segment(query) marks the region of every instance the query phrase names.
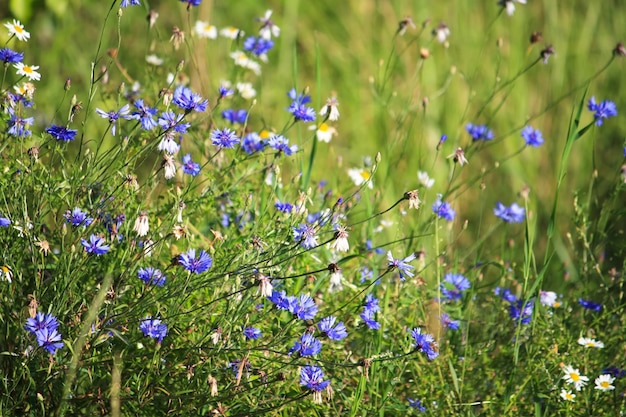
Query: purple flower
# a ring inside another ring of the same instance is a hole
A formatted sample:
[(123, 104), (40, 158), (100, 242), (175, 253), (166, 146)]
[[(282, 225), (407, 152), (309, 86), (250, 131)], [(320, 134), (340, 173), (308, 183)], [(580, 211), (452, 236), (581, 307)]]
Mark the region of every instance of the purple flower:
[(61, 334), (58, 333), (56, 329), (43, 328), (35, 332), (38, 344), (40, 346), (47, 350), (50, 354), (54, 354), (57, 350), (63, 347), (64, 345)]
[(505, 222), (508, 223), (520, 223), (524, 221), (525, 215), (525, 208), (521, 207), (516, 203), (512, 203), (510, 207), (505, 206), (499, 201), (494, 209), (494, 214)]
[(243, 137), (241, 145), (246, 153), (251, 154), (262, 151), (265, 147), (267, 145), (256, 132), (252, 132)]
[(530, 300), (524, 304), (522, 299), (516, 301), (509, 304), (509, 316), (514, 320), (515, 324), (520, 323), (527, 326), (531, 322), (534, 304), (534, 300)]
[(289, 146), (289, 142), (288, 139), (281, 135), (273, 135), (267, 140), (267, 145), (272, 148), (282, 152), (287, 156), (291, 156), (293, 154), (298, 151), (298, 146), (296, 145)]
[(347, 331), (343, 322), (339, 322), (336, 326), (334, 325), (336, 320), (335, 316), (329, 316), (319, 321), (318, 326), (319, 330), (327, 334), (328, 337), (332, 340), (341, 340), (348, 336)]
[(242, 124), (246, 121), (248, 114), (245, 109), (235, 110), (231, 109), (227, 109), (222, 112), (222, 117), (231, 123), (238, 123)]
[(200, 5), (202, 0), (180, 0), (180, 2), (187, 3), (187, 6), (188, 8), (192, 6), (198, 6)]
[(90, 254), (101, 255), (105, 254), (110, 250), (109, 246), (105, 244), (105, 240), (101, 237), (94, 234), (92, 234), (89, 239), (89, 242), (85, 239), (81, 239), (81, 243), (84, 247), (86, 252)]
[(285, 213), (291, 213), (293, 210), (293, 205), (289, 203), (285, 202), (284, 203), (279, 201), (280, 202), (275, 203), (275, 208), (279, 211)]
[(311, 101), (310, 95), (298, 94), (294, 88), (289, 91), (288, 96), (292, 99), (292, 103), (287, 109), (294, 117), (296, 121), (300, 120), (306, 122), (310, 122), (314, 121), (316, 117), (316, 113), (314, 109), (305, 105)]
[(224, 86), (220, 86), (218, 90), (220, 99), (234, 95), (234, 90), (230, 89), (229, 88)]
[(460, 321), (451, 319), (449, 315), (445, 313), (442, 313), (440, 319), (441, 322), (443, 326), (451, 330), (458, 330), (460, 326)]
[(600, 312), (602, 309), (602, 305), (598, 303), (593, 302), (593, 301), (580, 298), (578, 300), (579, 303), (583, 308), (591, 310), (596, 312)]
[(494, 136), (493, 132), (485, 125), (475, 125), (469, 122), (466, 126), (466, 130), (470, 135), (474, 141), (483, 140), (481, 141), (492, 140)]
[(78, 131), (67, 128), (63, 126), (53, 125), (44, 130), (53, 137), (57, 140), (66, 142), (74, 140)]
[(398, 269), (401, 281), (405, 280), (403, 273), (409, 277), (413, 277), (415, 275), (411, 271), (415, 268), (407, 263), (417, 259), (414, 253), (403, 259), (394, 259), (390, 250), (387, 253), (388, 267), (391, 269)]
[(258, 329), (253, 327), (248, 327), (243, 330), (243, 333), (247, 340), (255, 340), (261, 337), (262, 336), (262, 332)]
[(255, 56), (260, 56), (266, 53), (273, 48), (274, 42), (270, 39), (265, 39), (261, 37), (257, 38), (250, 36), (244, 40), (243, 47), (245, 51), (251, 51)]
[(56, 330), (59, 325), (57, 318), (50, 314), (45, 314), (38, 311), (34, 318), (28, 318), (26, 321), (25, 329), (29, 331), (34, 334), (34, 333), (45, 328), (49, 330)]
[(144, 104), (144, 102), (142, 99), (138, 99), (133, 103), (137, 110), (131, 113), (131, 117), (136, 120), (140, 120), (142, 129), (149, 131), (157, 127), (158, 125), (154, 118), (157, 112), (157, 108), (152, 108)]
[(438, 216), (448, 221), (452, 221), (455, 218), (456, 214), (455, 210), (451, 206), (448, 202), (442, 202), (441, 198), (442, 198), (441, 194), (438, 194), (438, 198), (432, 207), (433, 212)]
[(123, 105), (118, 111), (111, 111), (107, 112), (98, 108), (96, 109), (96, 113), (101, 117), (109, 120), (111, 127), (112, 125), (111, 132), (114, 137), (116, 133), (116, 128), (118, 119), (120, 118), (128, 120), (133, 118), (129, 115), (130, 109), (128, 104)]
[(144, 335), (156, 339), (158, 343), (161, 343), (164, 337), (167, 335), (168, 329), (167, 325), (158, 318), (152, 319), (151, 316), (147, 316), (140, 324), (140, 329)]
[(167, 111), (162, 113), (159, 117), (157, 122), (161, 128), (165, 131), (172, 129), (175, 132), (182, 134), (186, 133), (188, 128), (190, 127), (190, 123), (182, 122), (184, 115), (179, 113), (178, 115), (171, 111)]
[(378, 302), (380, 301), (370, 293), (366, 295), (364, 308), (373, 312), (377, 312), (381, 310), (380, 309)]
[(544, 140), (541, 133), (538, 129), (534, 129), (530, 126), (526, 126), (521, 132), (521, 136), (525, 141), (528, 146), (538, 147), (544, 143)]
[(616, 116), (618, 114), (616, 105), (613, 101), (605, 100), (600, 103), (596, 103), (595, 99), (596, 98), (592, 96), (588, 103), (588, 109), (594, 112), (595, 125), (600, 127), (603, 123), (603, 119)]
[(289, 307), (289, 311), (300, 319), (303, 320), (310, 320), (314, 318), (318, 311), (318, 308), (313, 299), (307, 294), (303, 294), (298, 298), (296, 303), (290, 303)]
[(289, 355), (295, 352), (302, 356), (312, 356), (316, 355), (321, 351), (322, 345), (320, 341), (319, 341), (309, 333), (304, 333), (300, 338), (289, 351)]
[(361, 319), (363, 319), (363, 320), (369, 329), (376, 330), (380, 329), (380, 323), (375, 320), (374, 317), (376, 313), (376, 311), (365, 308), (363, 312), (360, 315)]
[(423, 413), (425, 413), (427, 410), (425, 406), (423, 405), (422, 404), (420, 400), (418, 399), (407, 398), (407, 400), (409, 404), (410, 407), (415, 408), (419, 411)]
[(317, 232), (314, 226), (309, 224), (301, 224), (297, 227), (292, 227), (294, 238), (296, 242), (300, 243), (303, 248), (308, 249), (315, 248), (318, 244), (318, 239)]
[(324, 374), (321, 368), (313, 365), (307, 365), (302, 367), (300, 374), (300, 385), (304, 386), (308, 389), (317, 392), (319, 392), (323, 390), (330, 384), (330, 380), (324, 380)]
[(15, 115), (13, 108), (9, 108), (10, 118), (7, 123), (8, 128), (7, 131), (8, 134), (19, 138), (29, 137), (33, 133), (28, 129), (34, 122), (34, 118), (32, 117), (23, 118)]
[(216, 129), (211, 132), (212, 143), (220, 148), (234, 148), (236, 144), (240, 143), (240, 139), (235, 132), (227, 128), (223, 129)]
[(471, 284), (469, 280), (461, 274), (451, 273), (447, 273), (444, 277), (444, 279), (440, 286), (442, 295), (449, 300), (456, 300), (460, 299), (464, 291), (470, 288)]
[(438, 356), (437, 348), (437, 344), (434, 339), (432, 335), (426, 333), (422, 333), (421, 328), (415, 328), (411, 331), (411, 335), (415, 342), (415, 348), (419, 351), (427, 355), (428, 359), (432, 361)]
[(164, 286), (166, 281), (166, 276), (158, 269), (151, 267), (141, 268), (138, 271), (138, 278), (145, 282), (145, 283), (149, 285)]
[(200, 170), (200, 164), (192, 161), (191, 156), (190, 154), (186, 154), (182, 159), (182, 165), (183, 171), (184, 173), (192, 176), (196, 176), (199, 174)]
[(88, 217), (87, 213), (83, 212), (80, 208), (76, 207), (71, 211), (67, 210), (64, 216), (67, 222), (76, 227), (81, 226), (88, 226), (92, 223), (94, 219), (92, 217)]
[(121, 4), (120, 5), (121, 8), (125, 8), (131, 6), (137, 5), (137, 6), (141, 5), (140, 2), (140, 0), (122, 0)]
[(2, 61), (6, 64), (17, 63), (22, 62), (23, 58), (23, 54), (12, 50), (8, 48), (3, 48), (1, 49), (0, 50), (0, 61)]
[(10, 219), (0, 216), (0, 227), (8, 227), (11, 223)]
[(179, 254), (178, 260), (179, 264), (192, 273), (200, 274), (208, 270), (212, 265), (213, 261), (211, 257), (204, 250), (200, 250), (198, 258), (195, 258), (196, 249), (190, 249), (185, 253)]
[(208, 100), (204, 100), (199, 94), (192, 92), (192, 90), (188, 88), (183, 86), (178, 86), (174, 92), (172, 102), (187, 113), (193, 111), (200, 112), (204, 112), (206, 109), (208, 104)]

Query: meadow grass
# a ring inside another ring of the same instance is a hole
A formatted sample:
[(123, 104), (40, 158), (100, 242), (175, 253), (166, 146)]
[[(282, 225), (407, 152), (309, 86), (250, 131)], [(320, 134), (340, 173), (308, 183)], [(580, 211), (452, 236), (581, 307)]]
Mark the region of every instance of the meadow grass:
[(624, 227), (625, 141), (620, 92), (624, 47), (615, 36), (625, 24), (617, 3), (540, 3), (430, 4), (406, 1), (286, 2), (136, 1), (82, 2), (65, 0), (40, 8), (27, 2), (4, 5), (2, 103), (0, 151), (5, 162), (0, 182), (0, 238), (2, 242), (0, 365), (2, 372), (0, 415), (381, 415), (619, 415), (624, 408)]

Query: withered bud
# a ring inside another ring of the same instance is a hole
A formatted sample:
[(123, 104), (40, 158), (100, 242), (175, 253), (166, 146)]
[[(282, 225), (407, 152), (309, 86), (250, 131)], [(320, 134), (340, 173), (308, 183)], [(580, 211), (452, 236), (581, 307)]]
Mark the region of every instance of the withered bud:
[(401, 35), (402, 37), (405, 33), (408, 27), (415, 29), (416, 27), (415, 23), (413, 22), (412, 18), (411, 18), (407, 16), (399, 22), (398, 27), (397, 34)]
[(108, 50), (107, 53), (111, 58), (116, 58), (118, 54), (118, 50), (116, 48), (112, 48)]
[(151, 28), (155, 25), (157, 20), (159, 16), (158, 12), (154, 11), (156, 10), (151, 9), (148, 14), (147, 19), (149, 23), (149, 28)]
[(423, 47), (421, 48), (420, 49), (420, 56), (422, 59), (426, 59), (429, 58), (430, 54), (430, 50), (424, 47)]
[(623, 57), (626, 56), (626, 49), (623, 43), (619, 42), (616, 46), (613, 51), (613, 53), (615, 56), (619, 56)]
[(65, 82), (64, 86), (64, 90), (67, 91), (69, 91), (71, 87), (71, 80), (69, 77)]
[(339, 271), (340, 269), (336, 263), (330, 263), (327, 268), (331, 273), (335, 273)]
[(178, 50), (181, 44), (184, 43), (185, 36), (183, 31), (181, 30), (176, 26), (175, 25), (172, 31), (172, 35), (170, 38), (170, 42), (172, 42), (175, 50)]
[(28, 155), (32, 158), (33, 158), (36, 163), (38, 160), (39, 152), (39, 148), (37, 147), (32, 147), (28, 149)]
[(429, 101), (428, 97), (424, 97), (422, 100), (422, 106), (424, 110), (426, 109), (429, 103)]
[(555, 51), (552, 45), (549, 45), (541, 51), (540, 55), (542, 59), (544, 64), (547, 64), (548, 62), (549, 57), (555, 54)]
[(533, 44), (540, 42), (543, 40), (542, 32), (536, 31), (535, 31), (531, 34), (530, 39), (530, 43)]

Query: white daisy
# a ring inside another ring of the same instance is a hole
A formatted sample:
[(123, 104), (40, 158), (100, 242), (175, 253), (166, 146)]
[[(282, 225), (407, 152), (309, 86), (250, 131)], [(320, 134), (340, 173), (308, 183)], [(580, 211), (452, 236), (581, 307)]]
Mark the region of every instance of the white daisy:
[(194, 31), (199, 38), (203, 38), (216, 39), (218, 34), (215, 26), (203, 21), (197, 21), (194, 27)]
[(219, 34), (224, 37), (231, 39), (236, 39), (239, 35), (239, 37), (243, 37), (244, 36), (244, 32), (234, 27), (230, 26), (220, 30)]
[(328, 98), (326, 104), (322, 108), (319, 113), (321, 117), (327, 117), (331, 121), (337, 121), (340, 115), (338, 108), (339, 104), (335, 96), (330, 98)]
[(596, 341), (596, 340), (590, 338), (580, 337), (577, 342), (579, 344), (585, 347), (590, 348), (604, 348), (604, 343), (600, 341)]
[(576, 391), (580, 391), (582, 387), (586, 385), (589, 380), (589, 378), (583, 375), (581, 375), (578, 369), (574, 369), (572, 366), (568, 365), (563, 368), (565, 374), (562, 378), (568, 383), (573, 384)]
[(146, 55), (146, 62), (152, 65), (157, 66), (161, 66), (163, 63), (164, 62), (162, 58), (159, 58), (156, 54)]
[(426, 188), (431, 188), (434, 184), (435, 180), (429, 177), (428, 173), (423, 171), (418, 171), (417, 175), (419, 183), (421, 184)]
[(41, 74), (35, 70), (39, 69), (39, 66), (30, 66), (20, 62), (13, 65), (16, 70), (18, 75), (25, 76), (30, 80), (34, 80), (39, 81), (41, 78)]
[(371, 175), (370, 171), (364, 168), (353, 168), (348, 170), (348, 175), (354, 182), (356, 186), (360, 186), (366, 182), (368, 182), (367, 187), (373, 190), (373, 182), (369, 179), (371, 179)]
[(30, 37), (30, 33), (24, 30), (24, 26), (19, 21), (14, 19), (13, 22), (8, 22), (3, 25), (9, 30), (9, 36), (14, 35), (18, 40), (23, 41), (27, 41)]
[(245, 99), (249, 100), (255, 97), (256, 97), (256, 91), (253, 87), (251, 83), (243, 83), (239, 82), (236, 84), (236, 88), (240, 95)]
[(604, 374), (599, 376), (599, 377), (595, 379), (595, 389), (597, 389), (603, 391), (609, 391), (614, 389), (615, 387), (611, 384), (614, 382), (615, 378), (608, 374)]
[(577, 396), (568, 390), (562, 389), (561, 393), (560, 394), (561, 398), (566, 401), (574, 402), (574, 398)]
[(309, 130), (316, 130), (316, 136), (318, 140), (327, 143), (331, 141), (332, 137), (338, 133), (335, 128), (325, 123), (322, 123), (317, 126), (313, 125), (309, 126)]

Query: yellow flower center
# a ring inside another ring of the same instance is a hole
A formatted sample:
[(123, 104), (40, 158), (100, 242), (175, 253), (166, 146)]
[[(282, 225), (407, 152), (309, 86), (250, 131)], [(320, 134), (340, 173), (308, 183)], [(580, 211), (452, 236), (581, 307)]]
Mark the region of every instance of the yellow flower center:
[(572, 380), (572, 381), (577, 382), (580, 380), (580, 376), (576, 373), (570, 373), (569, 375)]
[(17, 25), (13, 25), (13, 28), (15, 32), (20, 33), (20, 34), (24, 32), (24, 31), (21, 27)]
[(30, 66), (26, 65), (23, 67), (23, 71), (26, 73), (31, 74), (34, 72), (32, 68)]
[(268, 139), (270, 135), (270, 132), (267, 130), (262, 130), (259, 134), (260, 138), (264, 139)]
[(606, 381), (602, 381), (600, 384), (601, 387), (603, 388), (607, 388), (609, 387), (609, 383)]
[(204, 29), (205, 31), (209, 31), (212, 30), (213, 26), (209, 24), (205, 25)]
[(319, 125), (318, 130), (322, 132), (327, 132), (329, 128), (329, 126), (325, 123), (323, 123)]
[(360, 172), (360, 176), (365, 180), (368, 180), (370, 177), (370, 173), (367, 171), (364, 170)]

